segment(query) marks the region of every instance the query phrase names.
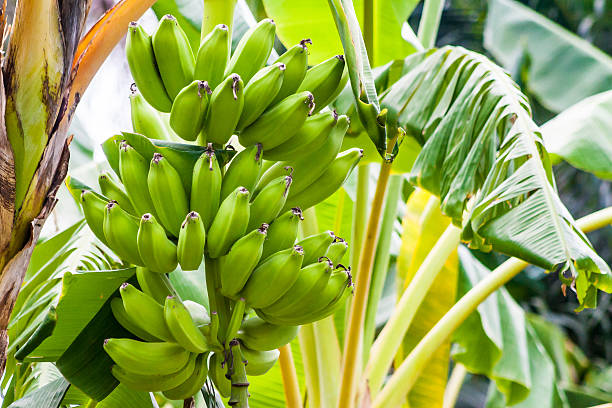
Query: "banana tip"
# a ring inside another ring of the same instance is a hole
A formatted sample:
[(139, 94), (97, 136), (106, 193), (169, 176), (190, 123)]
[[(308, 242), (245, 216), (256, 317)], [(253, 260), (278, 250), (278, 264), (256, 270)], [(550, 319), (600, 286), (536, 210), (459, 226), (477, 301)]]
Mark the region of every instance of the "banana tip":
[(238, 339), (235, 338), (233, 339), (229, 342), (229, 346), (232, 347), (238, 346), (239, 344), (239, 343)]
[(307, 44), (313, 45), (312, 44), (312, 40), (309, 38), (305, 38), (307, 39), (303, 39), (300, 41), (300, 45), (303, 49), (307, 50)]
[(294, 251), (301, 255), (305, 254), (304, 253), (303, 247), (299, 245), (294, 245), (293, 247)]
[(120, 289), (126, 289), (129, 285), (129, 283), (125, 282), (121, 284)]
[(304, 220), (303, 214), (301, 209), (298, 207), (292, 207), (291, 210), (293, 214), (294, 215), (298, 217), (299, 217), (300, 220)]
[(258, 229), (259, 232), (263, 234), (266, 234), (269, 227), (269, 224), (265, 223), (262, 223), (260, 227)]
[(157, 164), (164, 158), (162, 154), (156, 152), (156, 153), (153, 154), (152, 162), (153, 164)]

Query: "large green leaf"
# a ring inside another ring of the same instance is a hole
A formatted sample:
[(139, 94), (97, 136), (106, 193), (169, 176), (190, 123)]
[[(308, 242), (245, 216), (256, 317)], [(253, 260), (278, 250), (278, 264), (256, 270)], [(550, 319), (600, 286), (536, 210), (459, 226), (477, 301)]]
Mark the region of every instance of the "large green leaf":
[(527, 86), (530, 92), (536, 96), (543, 105), (553, 111), (560, 111), (592, 95), (612, 89), (612, 58), (589, 43), (516, 1), (510, 0), (489, 0), (488, 13), (484, 33), (484, 46), (506, 68), (510, 70), (516, 69), (521, 60), (527, 61)]
[[(450, 223), (450, 219), (442, 214), (436, 203), (430, 204), (431, 194), (418, 188), (409, 198), (403, 222), (402, 244), (397, 262), (398, 291), (399, 297), (405, 290), (423, 261), (446, 228)], [(396, 356), (396, 366), (398, 366), (417, 344), (453, 305), (457, 288), (458, 268), (458, 260), (456, 250), (450, 256), (432, 285), (414, 317), (413, 322), (405, 336), (401, 349)], [(428, 407), (442, 407), (444, 392), (447, 383), (450, 351), (450, 339), (435, 352), (426, 368), (416, 382), (408, 396), (408, 403), (411, 408)]]
[(547, 150), (566, 161), (576, 168), (593, 173), (599, 177), (612, 180), (612, 91), (608, 91), (590, 97), (581, 101), (562, 112), (542, 126), (542, 133)]
[[(322, 61), (333, 55), (342, 53), (342, 46), (336, 32), (332, 15), (329, 11), (326, 0), (314, 0), (306, 2), (299, 1), (263, 0), (266, 13), (275, 20), (277, 27), (277, 34), (285, 46), (290, 46), (305, 38), (311, 38), (314, 44), (310, 47), (309, 62), (313, 65)], [(400, 59), (413, 52), (420, 46), (416, 43), (415, 36), (409, 26), (403, 26), (419, 0), (380, 0), (374, 2), (373, 17), (373, 44), (374, 66), (382, 65), (394, 59)], [(354, 5), (358, 19), (363, 27), (363, 14), (364, 4), (363, 0), (355, 0)], [(407, 40), (402, 37), (402, 27), (407, 33)]]
[(58, 408), (70, 385), (66, 380), (62, 377), (28, 394), (22, 398), (12, 403), (8, 408), (30, 408), (34, 407), (39, 408)]
[(444, 47), (427, 56), (415, 55), (411, 70), (393, 85), (383, 97), (382, 104), (388, 111), (387, 119), (401, 126), (423, 146), (411, 171), (410, 181), (441, 197), (442, 211), (452, 218), (454, 223), (464, 227), (462, 236), (471, 246), (487, 251), (493, 249), (522, 259), (549, 270), (558, 270), (563, 281), (575, 288), (582, 307), (595, 307), (597, 288), (612, 292), (612, 277), (608, 266), (595, 252), (585, 235), (576, 227), (575, 222), (557, 195), (549, 157), (544, 148), (540, 131), (533, 121), (527, 99), (504, 71), (483, 56), (459, 47)]

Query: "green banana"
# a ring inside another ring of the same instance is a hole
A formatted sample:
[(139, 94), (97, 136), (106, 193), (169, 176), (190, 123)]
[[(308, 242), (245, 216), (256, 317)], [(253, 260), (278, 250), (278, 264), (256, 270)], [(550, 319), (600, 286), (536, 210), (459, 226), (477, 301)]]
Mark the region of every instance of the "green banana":
[(173, 272), (177, 266), (177, 246), (168, 238), (164, 229), (156, 220), (152, 215), (147, 213), (142, 216), (140, 220), (140, 224), (137, 235), (137, 243), (140, 256), (145, 266), (153, 272), (156, 272), (161, 274)]
[(57, 314), (55, 306), (50, 306), (42, 321), (21, 347), (18, 348), (14, 355), (15, 360), (22, 361), (32, 352), (45, 340), (52, 335), (57, 323)]
[(163, 340), (173, 342), (173, 337), (168, 328), (164, 316), (164, 307), (158, 303), (150, 296), (144, 293), (127, 283), (123, 283), (120, 288), (120, 292), (125, 311), (134, 324), (156, 337)]
[(189, 210), (188, 198), (182, 183), (181, 177), (174, 167), (159, 153), (154, 153), (151, 163), (147, 181), (149, 190), (156, 212), (157, 217), (166, 230), (177, 238), (181, 228), (181, 224)]
[(306, 209), (328, 198), (342, 186), (354, 168), (359, 162), (363, 156), (363, 150), (358, 148), (353, 148), (341, 153), (320, 176), (312, 184), (293, 196), (289, 196), (285, 204), (285, 209), (297, 206)]
[(210, 95), (212, 92), (206, 81), (195, 80), (179, 92), (174, 101), (172, 107), (169, 120), (170, 125), (177, 135), (186, 140), (191, 141), (195, 141), (203, 126), (207, 111)]
[(84, 216), (90, 229), (98, 239), (108, 246), (103, 227), (104, 224), (105, 208), (108, 202), (98, 194), (90, 190), (82, 190), (80, 197), (81, 204)]
[(167, 326), (179, 345), (191, 352), (196, 353), (203, 353), (211, 349), (204, 336), (200, 331), (194, 322), (188, 310), (179, 299), (173, 296), (167, 296), (164, 307), (164, 314)]
[(161, 18), (157, 29), (152, 36), (152, 44), (158, 68), (166, 90), (173, 101), (180, 91), (193, 80), (195, 61), (192, 50), (187, 37), (174, 16), (170, 15), (166, 15)]
[(348, 249), (348, 243), (343, 239), (337, 236), (334, 239), (333, 243), (329, 246), (325, 255), (333, 264), (339, 264), (342, 260), (344, 256)]
[(159, 111), (170, 113), (172, 102), (167, 92), (159, 72), (154, 52), (151, 38), (137, 22), (130, 22), (128, 29), (128, 33), (126, 39), (126, 55), (129, 67), (133, 77), (138, 87), (142, 89), (141, 93), (145, 100), (153, 107)]
[(160, 304), (163, 305), (167, 296), (173, 295), (176, 296), (176, 293), (166, 274), (162, 273), (153, 272), (146, 268), (142, 267), (136, 267), (136, 275), (138, 283), (142, 291), (151, 297)]
[(233, 53), (225, 72), (225, 76), (235, 72), (242, 77), (245, 83), (248, 83), (255, 73), (265, 65), (272, 50), (274, 43), (276, 27), (273, 20), (269, 19), (264, 19), (256, 25), (250, 28), (242, 37)]
[(149, 104), (138, 90), (133, 83), (131, 88), (130, 103), (131, 121), (134, 132), (147, 136), (148, 138), (160, 140), (170, 140), (167, 125), (157, 110), (156, 110)]
[(300, 43), (290, 48), (275, 61), (275, 63), (284, 63), (286, 67), (283, 80), (283, 83), (272, 104), (274, 104), (294, 93), (302, 82), (306, 74), (308, 67), (308, 51), (307, 44), (312, 44), (311, 39), (305, 39), (300, 41)]
[(123, 367), (118, 365), (114, 365), (111, 370), (112, 375), (129, 388), (137, 391), (152, 392), (164, 391), (172, 389), (179, 386), (190, 378), (195, 369), (196, 363), (196, 355), (191, 355), (185, 364), (175, 372), (168, 374), (160, 374), (153, 371), (146, 374), (135, 373), (127, 367)]
[(132, 320), (125, 310), (123, 303), (121, 299), (116, 297), (111, 300), (111, 310), (115, 318), (119, 324), (129, 332), (143, 340), (151, 342), (158, 342), (161, 340), (142, 329)]
[(331, 132), (338, 119), (338, 114), (334, 111), (328, 111), (319, 113), (308, 118), (294, 136), (280, 145), (265, 152), (266, 159), (271, 160), (292, 160), (297, 159), (306, 152), (312, 151), (318, 149), (325, 141)]
[(270, 306), (263, 309), (266, 314), (273, 315), (281, 314), (283, 315), (300, 314), (304, 307), (310, 308), (306, 305), (305, 299), (315, 293), (321, 293), (327, 285), (333, 269), (333, 265), (329, 259), (325, 257), (321, 257), (317, 262), (304, 267), (300, 270), (299, 275), (296, 281), (291, 287), (280, 299)]
[(262, 148), (261, 144), (255, 144), (244, 149), (233, 157), (223, 177), (221, 192), (221, 200), (223, 200), (238, 187), (243, 187), (250, 191), (255, 185), (260, 174), (260, 170), (262, 165)]
[(241, 238), (233, 244), (228, 253), (220, 258), (220, 278), (221, 284), (220, 291), (225, 297), (236, 298), (237, 294), (241, 291), (249, 277), (261, 258), (264, 242), (266, 238), (268, 225), (263, 223), (261, 227), (252, 231)]
[(228, 62), (229, 52), (228, 42), (229, 32), (228, 27), (224, 24), (219, 24), (202, 40), (197, 54), (194, 74), (194, 78), (207, 81), (210, 87), (214, 89), (220, 84), (224, 77), (224, 73)]
[(207, 367), (208, 354), (204, 353), (197, 356), (195, 363), (195, 368), (191, 376), (181, 384), (173, 388), (169, 389), (163, 391), (163, 395), (167, 398), (173, 400), (185, 400), (197, 394), (204, 385), (208, 375), (208, 365)]
[(117, 201), (122, 208), (126, 211), (131, 214), (135, 214), (135, 211), (128, 196), (119, 182), (114, 180), (114, 179), (109, 172), (105, 172), (99, 175), (98, 180), (101, 191), (103, 195), (107, 197), (111, 200)]
[(204, 227), (208, 230), (219, 207), (222, 181), (222, 174), (215, 154), (211, 144), (209, 144), (206, 151), (199, 157), (194, 167), (192, 182), (190, 206), (192, 210), (200, 214)]
[(239, 295), (246, 300), (248, 306), (254, 308), (263, 308), (270, 305), (278, 300), (283, 294), (289, 290), (298, 277), (304, 254), (300, 246), (296, 245), (291, 248), (276, 253), (265, 260), (252, 272), (245, 286)]
[(302, 211), (298, 208), (292, 208), (292, 209), (284, 213), (274, 220), (268, 229), (267, 239), (265, 240), (261, 257), (264, 260), (274, 253), (288, 248), (293, 246), (297, 237), (299, 223), (303, 220)]
[(250, 208), (249, 207), (249, 191), (243, 187), (238, 187), (222, 202), (210, 228), (208, 235), (208, 253), (211, 258), (217, 258), (227, 253), (234, 242), (244, 235), (249, 221)]
[(306, 91), (295, 94), (289, 96), (265, 112), (254, 122), (239, 133), (239, 141), (244, 146), (261, 143), (264, 150), (264, 157), (266, 151), (280, 145), (291, 138), (304, 123), (307, 118), (313, 111), (315, 106), (313, 97), (310, 92)]
[(183, 304), (189, 312), (194, 322), (198, 326), (206, 325), (211, 322), (211, 318), (210, 318), (206, 309), (204, 306), (196, 302), (189, 300), (184, 300)]
[(270, 223), (277, 217), (284, 205), (292, 182), (292, 177), (289, 175), (277, 178), (261, 190), (261, 191), (250, 204), (250, 216), (249, 223), (247, 230), (253, 229), (262, 224), (266, 224)]
[(103, 227), (104, 235), (108, 245), (121, 259), (137, 265), (144, 265), (138, 249), (137, 239), (139, 224), (139, 220), (125, 211), (114, 201), (110, 201), (105, 208)]
[(189, 359), (190, 353), (178, 344), (166, 342), (146, 342), (130, 339), (111, 338), (104, 341), (104, 349), (118, 366), (132, 373), (145, 375), (156, 374), (162, 375), (175, 373), (185, 366)]
[(256, 120), (272, 103), (276, 95), (282, 86), (285, 67), (283, 63), (278, 63), (260, 70), (249, 82), (246, 86), (244, 93), (244, 104), (240, 119), (237, 125), (237, 129), (242, 129), (248, 126)]
[(280, 354), (279, 350), (259, 351), (251, 350), (245, 347), (241, 347), (241, 351), (243, 359), (245, 362), (246, 375), (258, 376), (262, 375), (269, 371), (274, 365), (278, 359)]
[(206, 241), (206, 233), (202, 219), (196, 211), (190, 211), (181, 226), (177, 248), (177, 257), (182, 270), (197, 270), (202, 262)]
[(206, 142), (223, 145), (227, 142), (234, 132), (242, 111), (244, 103), (243, 81), (238, 74), (231, 74), (220, 84), (215, 89), (210, 98), (209, 109), (207, 118), (203, 133), (206, 137)]
[(289, 167), (293, 168), (293, 181), (289, 197), (301, 191), (308, 186), (322, 174), (329, 165), (333, 162), (340, 150), (344, 136), (349, 125), (349, 120), (347, 116), (341, 115), (326, 140), (319, 148), (309, 152), (303, 152), (300, 157), (289, 161), (277, 162), (270, 167), (260, 178), (254, 192), (255, 195), (267, 184), (272, 180), (284, 174), (285, 168)]
[(125, 141), (121, 141), (119, 147), (119, 170), (122, 182), (129, 197), (133, 207), (136, 211), (136, 215), (139, 216), (145, 213), (150, 213), (156, 215), (153, 203), (148, 189), (147, 180), (149, 169), (149, 164), (147, 160), (131, 146)]
[(335, 236), (332, 231), (326, 231), (321, 233), (309, 236), (303, 239), (296, 244), (299, 245), (304, 249), (304, 256), (303, 265), (309, 265), (315, 262), (326, 253), (330, 245), (334, 242)]
[(317, 107), (317, 111), (327, 106), (335, 99), (346, 83), (343, 79), (343, 74), (345, 62), (343, 55), (337, 55), (314, 66), (308, 70), (304, 78), (297, 91), (309, 91), (313, 94)]
[(226, 377), (226, 373), (225, 358), (222, 354), (217, 353), (213, 353), (210, 359), (209, 364), (209, 376), (216, 388), (220, 395), (225, 398), (229, 398), (231, 391), (231, 380)]
[(298, 330), (298, 326), (281, 326), (273, 325), (265, 321), (258, 317), (251, 317), (243, 322), (238, 333), (238, 338), (248, 349), (262, 351), (273, 350), (279, 348), (293, 340), (297, 336)]

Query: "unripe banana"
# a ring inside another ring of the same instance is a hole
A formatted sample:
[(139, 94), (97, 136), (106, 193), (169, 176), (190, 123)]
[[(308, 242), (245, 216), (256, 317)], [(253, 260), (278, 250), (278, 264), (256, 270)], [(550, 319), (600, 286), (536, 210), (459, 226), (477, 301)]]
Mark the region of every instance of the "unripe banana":
[(145, 100), (153, 107), (159, 111), (166, 112), (170, 112), (172, 102), (166, 90), (158, 69), (151, 38), (137, 22), (130, 22), (126, 39), (126, 56), (131, 73)]
[(257, 182), (262, 164), (262, 146), (258, 144), (247, 147), (233, 157), (223, 177), (221, 192), (221, 200), (223, 200), (238, 187), (243, 187), (251, 191)]
[(274, 180), (264, 188), (261, 191), (250, 204), (250, 215), (249, 224), (246, 230), (251, 230), (258, 225), (271, 223), (277, 217), (284, 205), (292, 182), (292, 177), (289, 175)]
[(303, 220), (302, 211), (298, 208), (293, 208), (274, 220), (268, 229), (267, 238), (264, 243), (261, 259), (265, 259), (269, 256), (275, 253), (293, 246), (297, 237), (299, 223)]
[(306, 91), (291, 95), (284, 99), (264, 113), (253, 123), (240, 132), (239, 137), (240, 143), (244, 146), (261, 143), (264, 150), (264, 156), (266, 150), (271, 149), (280, 145), (291, 138), (304, 123), (307, 118), (313, 111), (315, 105), (312, 94)]
[(252, 78), (246, 86), (244, 93), (244, 105), (240, 119), (237, 125), (237, 129), (243, 129), (251, 124), (271, 105), (282, 85), (285, 68), (285, 64), (279, 63), (262, 69)]
[(203, 353), (211, 349), (205, 338), (196, 325), (191, 317), (190, 313), (180, 300), (173, 296), (168, 296), (165, 301), (164, 312), (166, 323), (177, 343), (187, 350), (194, 353)]
[(150, 296), (140, 291), (128, 283), (123, 283), (120, 288), (120, 292), (125, 310), (129, 317), (135, 324), (155, 337), (172, 342), (174, 341), (173, 337), (168, 328), (165, 321), (163, 306), (158, 303)]
[(258, 376), (262, 375), (269, 371), (274, 365), (278, 359), (280, 354), (279, 350), (259, 351), (251, 350), (245, 347), (241, 347), (242, 356), (244, 361), (246, 361), (245, 365), (246, 375)]
[(146, 342), (130, 339), (111, 338), (104, 341), (104, 349), (118, 366), (132, 373), (146, 375), (156, 374), (163, 375), (175, 373), (185, 366), (189, 359), (190, 353), (178, 344), (166, 342)]
[(177, 257), (182, 270), (197, 270), (202, 262), (206, 241), (206, 233), (202, 219), (196, 211), (191, 211), (186, 217), (181, 226), (177, 249)]
[(205, 307), (199, 303), (189, 300), (184, 300), (183, 304), (189, 312), (192, 319), (197, 326), (207, 325), (212, 321)]
[(136, 211), (137, 216), (147, 213), (155, 214), (154, 206), (148, 188), (147, 180), (149, 169), (149, 162), (132, 147), (126, 141), (122, 141), (119, 146), (119, 168), (121, 179), (133, 207)]
[(321, 257), (318, 262), (308, 265), (300, 270), (300, 275), (291, 288), (274, 304), (263, 309), (266, 314), (274, 316), (280, 315), (287, 316), (298, 316), (304, 313), (304, 310), (310, 310), (310, 306), (307, 301), (313, 302), (311, 298), (314, 294), (323, 292), (327, 284), (332, 273), (333, 264), (325, 257)]
[(249, 221), (250, 208), (249, 207), (249, 191), (243, 187), (238, 187), (222, 202), (210, 228), (208, 235), (208, 253), (211, 258), (217, 258), (227, 253), (234, 242), (244, 235)]
[(148, 187), (156, 211), (157, 217), (166, 230), (176, 237), (178, 237), (182, 222), (189, 211), (189, 207), (185, 190), (182, 183), (181, 177), (174, 167), (159, 153), (155, 153), (151, 162), (148, 177)]
[(169, 120), (170, 125), (175, 132), (182, 138), (189, 141), (195, 141), (203, 126), (207, 111), (210, 97), (212, 92), (206, 81), (195, 80), (180, 91), (174, 100)]
[(227, 142), (234, 132), (242, 111), (244, 103), (243, 82), (240, 76), (236, 74), (231, 74), (220, 84), (214, 90), (210, 98), (209, 109), (204, 131), (207, 142), (223, 145)]
[(148, 268), (140, 267), (136, 267), (136, 275), (139, 286), (143, 292), (151, 297), (160, 304), (164, 305), (166, 297), (173, 295), (176, 296), (176, 293), (166, 274), (154, 272), (150, 271)]
[(253, 271), (240, 295), (242, 298), (246, 299), (247, 306), (254, 308), (263, 308), (272, 304), (288, 291), (298, 277), (304, 254), (300, 246), (296, 245), (291, 248), (276, 253), (265, 260)]
[(304, 39), (298, 44), (290, 48), (275, 61), (275, 63), (281, 63), (285, 64), (286, 68), (284, 75), (282, 86), (275, 98), (273, 102), (274, 104), (294, 93), (302, 82), (306, 74), (308, 66), (308, 51), (307, 44), (312, 44), (311, 39)]
[(264, 155), (267, 160), (282, 160), (287, 161), (297, 159), (306, 152), (312, 151), (318, 149), (326, 140), (337, 122), (338, 116), (335, 111), (327, 111), (309, 117), (295, 135), (285, 142), (275, 148), (266, 151)]
[(285, 205), (285, 209), (297, 206), (305, 209), (315, 205), (331, 196), (334, 193), (342, 186), (352, 171), (359, 162), (363, 156), (363, 150), (358, 148), (354, 148), (341, 153), (321, 175), (318, 179), (317, 179), (308, 187), (293, 196), (289, 196)]
[(192, 182), (190, 206), (192, 210), (200, 214), (204, 227), (208, 230), (219, 207), (222, 181), (222, 174), (215, 154), (211, 144), (209, 144), (206, 151), (199, 157), (194, 167)]
[(204, 385), (206, 381), (208, 373), (208, 365), (207, 367), (208, 353), (198, 355), (195, 364), (195, 368), (191, 376), (181, 384), (173, 388), (163, 391), (163, 395), (167, 398), (173, 400), (185, 400), (197, 394)]
[(194, 75), (194, 79), (203, 80), (207, 81), (212, 90), (220, 84), (224, 77), (225, 70), (228, 62), (229, 53), (228, 40), (229, 32), (228, 27), (224, 24), (220, 24), (215, 27), (202, 41), (199, 48), (196, 60)]
[(225, 73), (225, 75), (232, 73), (236, 73), (240, 75), (246, 84), (252, 78), (255, 73), (265, 65), (272, 50), (274, 44), (275, 32), (276, 27), (273, 20), (269, 19), (265, 19), (249, 29), (243, 36), (235, 49)]
[(271, 324), (258, 317), (251, 317), (243, 322), (237, 336), (243, 344), (249, 349), (253, 350), (264, 351), (277, 349), (290, 342), (297, 336), (298, 330), (298, 326), (279, 326)]
[(141, 217), (137, 237), (138, 250), (144, 265), (152, 271), (162, 274), (173, 272), (177, 266), (177, 246), (168, 238), (164, 229), (155, 219), (152, 215), (147, 213)]
[(82, 190), (80, 200), (84, 216), (90, 229), (98, 239), (108, 246), (103, 227), (104, 224), (105, 208), (108, 202), (102, 197), (96, 193), (90, 190)]
[(113, 178), (109, 172), (105, 172), (100, 175), (98, 179), (99, 185), (103, 195), (111, 200), (117, 201), (122, 208), (126, 211), (131, 214), (135, 214), (135, 211), (128, 197), (120, 183)]
[(220, 276), (221, 286), (220, 291), (225, 297), (235, 298), (243, 288), (249, 277), (261, 258), (264, 242), (266, 238), (268, 225), (263, 223), (261, 227), (252, 231), (234, 243), (227, 255), (220, 258)]
[(158, 111), (153, 108), (144, 98), (136, 87), (136, 84), (132, 84), (131, 90), (130, 101), (131, 122), (134, 132), (147, 136), (148, 138), (160, 140), (170, 140), (170, 138), (166, 124), (160, 115)]
[(128, 368), (117, 365), (113, 366), (111, 370), (113, 376), (119, 380), (123, 384), (129, 388), (137, 391), (152, 392), (166, 391), (174, 388), (187, 381), (194, 372), (196, 363), (196, 355), (191, 355), (184, 366), (175, 372), (168, 374), (160, 374), (152, 371), (147, 374), (141, 374), (135, 373)]
[(180, 91), (193, 80), (195, 60), (187, 37), (174, 16), (170, 15), (165, 15), (160, 21), (157, 29), (152, 38), (153, 48), (158, 68), (166, 90), (172, 101), (177, 96)]
[(142, 329), (135, 323), (133, 321), (127, 313), (124, 308), (122, 300), (117, 297), (111, 300), (111, 310), (115, 318), (120, 325), (131, 333), (143, 340), (151, 342), (158, 342), (162, 339), (159, 339)]
[(143, 261), (139, 253), (137, 239), (139, 224), (139, 220), (122, 209), (115, 201), (111, 201), (106, 205), (104, 214), (103, 229), (107, 244), (121, 259), (137, 265), (144, 265)]
[(344, 256), (348, 249), (348, 244), (345, 240), (341, 238), (336, 236), (334, 239), (333, 243), (329, 246), (325, 255), (333, 264), (340, 264)]
[(307, 72), (304, 79), (299, 87), (297, 92), (304, 91), (310, 91), (313, 95), (317, 107), (317, 111), (329, 105), (337, 96), (344, 87), (343, 74), (345, 63), (343, 55), (337, 55), (310, 68)]
[(227, 369), (224, 356), (218, 353), (213, 353), (210, 359), (209, 364), (209, 376), (216, 388), (220, 395), (225, 398), (229, 398), (231, 391), (231, 380), (226, 377), (226, 373)]
[(303, 265), (309, 265), (315, 262), (326, 253), (330, 245), (334, 242), (335, 236), (332, 231), (326, 231), (321, 233), (309, 236), (303, 239), (296, 244), (299, 245), (304, 249), (304, 256)]

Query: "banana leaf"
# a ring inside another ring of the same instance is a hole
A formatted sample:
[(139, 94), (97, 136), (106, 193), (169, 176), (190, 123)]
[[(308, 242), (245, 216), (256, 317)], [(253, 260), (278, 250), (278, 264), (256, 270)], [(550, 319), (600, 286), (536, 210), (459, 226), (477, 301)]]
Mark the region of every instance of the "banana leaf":
[(612, 180), (612, 122), (612, 91), (607, 91), (585, 99), (565, 110), (542, 126), (542, 133), (546, 149), (550, 152), (552, 157), (557, 157), (566, 161), (574, 167), (584, 171), (590, 172), (601, 178)]
[(587, 97), (608, 90), (612, 88), (612, 58), (588, 42), (522, 4), (512, 0), (489, 0), (487, 17), (484, 32), (484, 46), (506, 69), (511, 70), (518, 66), (521, 60), (527, 60), (527, 89), (548, 109), (557, 112), (561, 111)]
[(520, 258), (548, 270), (557, 270), (563, 282), (575, 289), (582, 308), (596, 306), (597, 288), (612, 292), (612, 279), (609, 267), (595, 252), (585, 235), (576, 228), (575, 222), (558, 197), (549, 157), (544, 148), (540, 130), (533, 121), (527, 99), (505, 72), (483, 56), (459, 47), (447, 46), (427, 56), (415, 54), (411, 70), (389, 88), (382, 98), (382, 106), (388, 109), (387, 117), (388, 125), (397, 124), (423, 146), (410, 173), (410, 182), (440, 196), (442, 211), (452, 218), (454, 224), (463, 227), (462, 239), (473, 247), (486, 251), (494, 250)]
[(25, 396), (9, 405), (9, 408), (30, 408), (34, 407), (41, 408), (58, 408), (71, 384), (62, 377), (29, 393)]

